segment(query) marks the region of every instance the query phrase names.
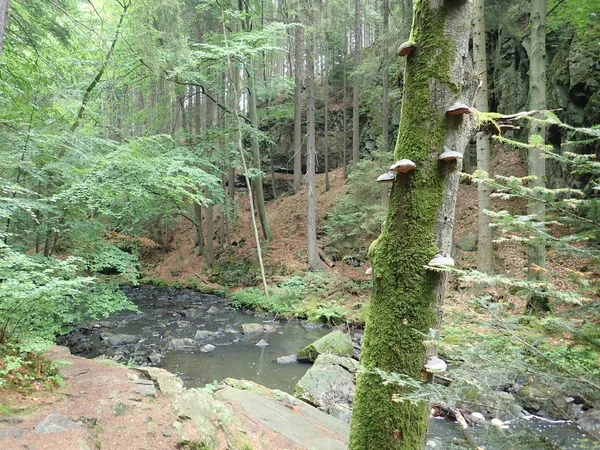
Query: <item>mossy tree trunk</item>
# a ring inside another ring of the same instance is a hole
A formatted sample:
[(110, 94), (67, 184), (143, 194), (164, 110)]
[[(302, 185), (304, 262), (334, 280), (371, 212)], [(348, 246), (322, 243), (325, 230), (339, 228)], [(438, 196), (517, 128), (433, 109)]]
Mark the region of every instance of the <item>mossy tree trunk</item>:
[(468, 50), (472, 3), (467, 0), (420, 0), (415, 3), (411, 38), (418, 47), (407, 59), (401, 119), (395, 153), (395, 160), (406, 158), (417, 163), (417, 169), (409, 174), (399, 174), (392, 187), (386, 223), (382, 234), (371, 246), (369, 252), (373, 265), (373, 293), (365, 331), (361, 361), (362, 368), (358, 377), (349, 448), (355, 450), (406, 449), (415, 450), (423, 447), (429, 417), (427, 405), (408, 402), (393, 403), (392, 396), (404, 393), (396, 386), (383, 384), (381, 377), (371, 370), (377, 368), (390, 372), (401, 373), (419, 380), (427, 379), (423, 369), (427, 355), (434, 350), (425, 348), (423, 337), (439, 326), (446, 276), (442, 273), (426, 269), (427, 264), (437, 252), (449, 257), (451, 250), (459, 167), (460, 163), (439, 161), (438, 157), (444, 146), (463, 153), (474, 128), (474, 119), (469, 115), (447, 117), (445, 111), (456, 101), (469, 104), (474, 91), (474, 80)]

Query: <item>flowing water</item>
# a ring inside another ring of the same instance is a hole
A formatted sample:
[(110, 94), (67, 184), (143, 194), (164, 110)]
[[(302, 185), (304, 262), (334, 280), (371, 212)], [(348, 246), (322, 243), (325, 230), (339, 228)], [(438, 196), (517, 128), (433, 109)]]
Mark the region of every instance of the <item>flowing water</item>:
[[(121, 361), (157, 365), (181, 376), (187, 387), (195, 387), (230, 377), (254, 381), (263, 385), (293, 393), (295, 384), (308, 369), (310, 365), (297, 363), (282, 365), (275, 362), (278, 357), (292, 354), (326, 334), (328, 330), (299, 322), (285, 323), (272, 322), (272, 316), (258, 316), (231, 308), (225, 299), (187, 289), (159, 288), (150, 286), (124, 287), (124, 291), (139, 308), (139, 312), (123, 312), (101, 322), (83, 324), (71, 338), (71, 349), (90, 357), (101, 354)], [(540, 444), (525, 445), (525, 441), (534, 437), (531, 431), (543, 436), (557, 448), (563, 449), (600, 450), (598, 441), (590, 440), (586, 434), (574, 424), (562, 422), (556, 423), (537, 418), (531, 418), (526, 422), (510, 424), (510, 430), (499, 430), (491, 427), (478, 427), (470, 431), (487, 450), (510, 450), (514, 448), (543, 449), (552, 447)], [(456, 424), (437, 418), (430, 422), (430, 449), (444, 449), (453, 441), (464, 441), (464, 433)], [(276, 332), (247, 335), (242, 334), (242, 324), (259, 323), (276, 327)], [(132, 342), (108, 346), (109, 339), (126, 340), (123, 336), (135, 337)], [(171, 348), (173, 343), (185, 339), (191, 345), (176, 349)], [(215, 350), (205, 353), (200, 350), (207, 344), (213, 345)], [(270, 345), (262, 347), (255, 345), (262, 339)], [(211, 332), (196, 338), (198, 331)], [(510, 440), (504, 439), (510, 434)]]

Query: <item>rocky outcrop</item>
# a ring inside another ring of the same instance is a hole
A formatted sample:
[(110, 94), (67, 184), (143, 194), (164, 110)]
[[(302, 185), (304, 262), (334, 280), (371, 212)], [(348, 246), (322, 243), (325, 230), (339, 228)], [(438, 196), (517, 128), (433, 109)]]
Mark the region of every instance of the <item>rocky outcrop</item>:
[(345, 334), (340, 331), (333, 331), (325, 336), (299, 351), (297, 355), (299, 361), (316, 361), (317, 357), (322, 354), (331, 354), (346, 357), (352, 356), (353, 352), (353, 343)]
[(350, 358), (329, 354), (320, 354), (314, 364), (298, 382), (294, 393), (296, 397), (333, 415), (349, 423), (355, 391), (355, 374), (358, 368), (358, 362)]

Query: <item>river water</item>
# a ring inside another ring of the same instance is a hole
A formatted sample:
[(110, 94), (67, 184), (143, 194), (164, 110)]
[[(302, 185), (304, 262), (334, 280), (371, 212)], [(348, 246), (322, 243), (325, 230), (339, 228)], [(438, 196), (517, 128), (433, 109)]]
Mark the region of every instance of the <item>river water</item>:
[[(84, 325), (79, 336), (79, 346), (84, 356), (93, 357), (101, 354), (125, 362), (156, 365), (179, 375), (187, 387), (197, 387), (229, 377), (253, 381), (266, 386), (292, 393), (297, 382), (311, 366), (299, 363), (282, 365), (275, 361), (278, 357), (292, 354), (326, 334), (330, 330), (300, 322), (283, 323), (273, 322), (271, 317), (240, 311), (230, 307), (225, 299), (191, 290), (148, 286), (124, 287), (124, 292), (139, 307), (139, 312), (124, 312), (113, 316), (106, 321)], [(589, 439), (585, 433), (572, 423), (554, 423), (541, 419), (532, 418), (520, 423), (511, 423), (508, 431), (485, 427), (474, 428), (470, 431), (487, 450), (535, 449), (558, 448), (563, 449), (600, 450), (600, 443)], [(464, 440), (463, 432), (455, 424), (439, 419), (432, 419), (430, 427), (430, 440), (436, 442), (434, 449), (453, 448), (450, 442)], [(242, 334), (242, 324), (259, 323), (276, 327), (276, 332), (247, 335)], [(526, 443), (535, 434), (542, 434), (554, 447)], [(132, 342), (115, 346), (106, 345), (111, 337), (133, 336)], [(172, 342), (183, 339), (193, 340), (193, 345), (178, 349), (172, 349)], [(207, 344), (215, 346), (214, 351), (203, 353), (200, 349)], [(204, 338), (194, 339), (198, 331), (212, 332)], [(262, 347), (256, 345), (261, 339), (270, 344)], [(149, 357), (154, 357), (155, 364), (150, 362)]]

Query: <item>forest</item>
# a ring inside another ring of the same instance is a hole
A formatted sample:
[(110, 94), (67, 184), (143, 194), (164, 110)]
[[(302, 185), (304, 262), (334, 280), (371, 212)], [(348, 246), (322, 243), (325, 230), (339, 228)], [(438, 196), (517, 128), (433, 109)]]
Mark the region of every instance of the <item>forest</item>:
[[(75, 385), (53, 355), (57, 344), (70, 346), (71, 352), (124, 364), (125, 368), (161, 367), (183, 376), (184, 395), (208, 395), (213, 403), (232, 395), (234, 370), (191, 385), (184, 370), (166, 363), (181, 347), (202, 371), (202, 358), (256, 335), (247, 320), (229, 316), (197, 325), (196, 318), (230, 310), (260, 322), (258, 346), (275, 345), (275, 327), (298, 349), (308, 345), (285, 327), (324, 332), (311, 348), (296, 385), (288, 409), (301, 412), (307, 403), (343, 423), (339, 443), (256, 440), (254, 426), (224, 416), (225, 406), (210, 405), (215, 432), (174, 430), (145, 436), (148, 448), (261, 448), (438, 449), (600, 449), (600, 0), (0, 0), (0, 447), (25, 444), (31, 433), (17, 427), (47, 398)], [(121, 448), (131, 436), (109, 443), (109, 425), (98, 418), (75, 421), (88, 433), (86, 448)], [(165, 328), (128, 342), (119, 320), (143, 315)], [(306, 393), (303, 381), (328, 365), (336, 367), (323, 394)], [(319, 341), (345, 335), (348, 352), (310, 356)], [(196, 417), (173, 399), (175, 417)], [(348, 375), (348, 392), (341, 401), (341, 378)], [(232, 327), (237, 340), (220, 343)], [(446, 436), (433, 423), (451, 424)], [(172, 310), (182, 297), (188, 305)]]

